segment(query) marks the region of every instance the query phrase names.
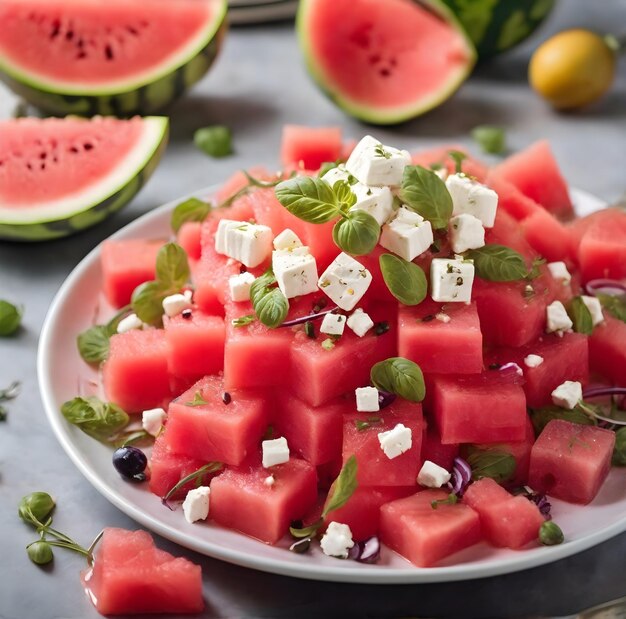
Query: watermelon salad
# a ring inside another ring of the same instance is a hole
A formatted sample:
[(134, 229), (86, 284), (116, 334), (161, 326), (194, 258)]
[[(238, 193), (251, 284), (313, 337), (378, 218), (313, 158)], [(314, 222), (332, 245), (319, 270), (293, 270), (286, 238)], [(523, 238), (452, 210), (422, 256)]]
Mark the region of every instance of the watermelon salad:
[(63, 415), (93, 437), (115, 445), (113, 464), (126, 480), (141, 483), (171, 510), (181, 501), (180, 521), (229, 528), (268, 544), (287, 544), (290, 549), (371, 563), (393, 550), (418, 567), (431, 566), (480, 541), (512, 550), (564, 541), (549, 500), (586, 504), (595, 500), (612, 465), (626, 465), (626, 436), (623, 429), (626, 368), (626, 213), (614, 207), (577, 219), (565, 183), (547, 143), (540, 142), (491, 168), (454, 146), (410, 154), (368, 136), (347, 146), (336, 129), (286, 128), (282, 152), (284, 171), (274, 175), (261, 168), (236, 173), (210, 200), (189, 199), (171, 213), (175, 242), (164, 239), (107, 240), (101, 247), (103, 294), (116, 313), (107, 324), (95, 325), (78, 337), (79, 352), (88, 363), (100, 365), (104, 398), (78, 397), (63, 405)]

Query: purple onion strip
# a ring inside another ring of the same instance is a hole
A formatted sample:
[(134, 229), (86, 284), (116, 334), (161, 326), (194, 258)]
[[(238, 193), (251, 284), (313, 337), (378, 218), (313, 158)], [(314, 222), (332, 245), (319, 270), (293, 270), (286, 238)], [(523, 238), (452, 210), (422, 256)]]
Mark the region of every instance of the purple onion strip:
[(289, 327), (298, 325), (313, 320), (317, 320), (324, 317), (326, 315), (337, 311), (338, 310), (337, 306), (332, 308), (318, 313), (305, 316), (282, 323), (279, 327)]
[(375, 535), (366, 540), (358, 542), (355, 542), (354, 546), (349, 550), (348, 558), (362, 563), (366, 563), (370, 564), (375, 563), (379, 560), (381, 547), (379, 540)]
[(397, 397), (396, 394), (391, 393), (384, 391), (379, 390), (378, 395), (379, 409), (384, 409), (395, 401)]
[(499, 371), (504, 371), (512, 369), (514, 369), (516, 373), (520, 376), (523, 376), (523, 370), (517, 363), (513, 362), (510, 362), (503, 365), (499, 368)]
[(457, 457), (454, 460), (453, 469), (451, 475), (451, 479), (449, 483), (452, 493), (456, 494), (458, 497), (462, 497), (466, 489), (472, 481), (472, 471), (470, 465), (463, 458)]
[(595, 279), (588, 282), (585, 286), (588, 293), (595, 296), (599, 291), (613, 296), (626, 293), (626, 284), (618, 280), (606, 279)]
[(613, 396), (626, 395), (626, 387), (592, 387), (594, 388), (589, 388), (583, 391), (583, 398), (590, 398), (602, 396)]

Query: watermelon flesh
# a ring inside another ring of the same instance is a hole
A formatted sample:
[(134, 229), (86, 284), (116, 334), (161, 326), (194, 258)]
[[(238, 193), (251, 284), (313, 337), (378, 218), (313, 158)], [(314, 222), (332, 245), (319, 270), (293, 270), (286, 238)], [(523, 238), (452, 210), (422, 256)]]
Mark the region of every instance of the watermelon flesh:
[(317, 170), (325, 162), (334, 162), (340, 159), (343, 147), (340, 127), (330, 127), (312, 128), (304, 126), (286, 125), (283, 130), (281, 149), (281, 161), (285, 167), (296, 166), (308, 170)]
[(605, 311), (604, 314), (605, 322), (595, 328), (589, 339), (589, 359), (591, 369), (618, 385), (623, 383), (626, 372), (626, 323), (616, 318)]

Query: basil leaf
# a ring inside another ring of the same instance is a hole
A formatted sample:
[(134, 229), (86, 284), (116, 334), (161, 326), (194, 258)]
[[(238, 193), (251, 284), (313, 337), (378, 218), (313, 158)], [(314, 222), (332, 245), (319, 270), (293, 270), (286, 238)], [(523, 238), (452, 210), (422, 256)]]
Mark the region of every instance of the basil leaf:
[(235, 319), (232, 319), (231, 324), (236, 328), (240, 328), (246, 326), (253, 323), (256, 319), (256, 314), (248, 314), (250, 315), (245, 315)]
[(339, 209), (345, 213), (355, 204), (357, 199), (356, 196), (352, 190), (349, 183), (344, 180), (334, 182), (333, 189)]
[(516, 281), (524, 279), (528, 273), (523, 256), (511, 248), (501, 245), (491, 244), (468, 252), (468, 258), (474, 261), (475, 270), (477, 276), (484, 280), (502, 282)]
[(277, 328), (284, 322), (288, 314), (289, 308), (289, 303), (286, 297), (278, 288), (274, 288), (269, 293), (262, 297), (255, 306), (255, 311), (260, 322), (270, 328)]
[(454, 161), (455, 167), (455, 174), (463, 174), (462, 165), (463, 161), (467, 159), (467, 155), (461, 151), (453, 150), (448, 152), (449, 157)]
[(259, 302), (262, 297), (268, 293), (272, 285), (276, 284), (276, 279), (271, 268), (269, 268), (251, 284), (250, 291), (250, 298), (253, 306)]
[(485, 449), (481, 449), (469, 445), (466, 460), (472, 470), (472, 479), (477, 480), (487, 477), (493, 479), (500, 484), (510, 480), (514, 477), (516, 469), (516, 460), (514, 456), (507, 452), (493, 448)]
[(0, 336), (4, 337), (12, 335), (16, 332), (20, 325), (23, 312), (21, 308), (19, 308), (5, 300), (0, 300)]
[(356, 457), (353, 453), (343, 466), (337, 478), (333, 483), (322, 513), (323, 518), (330, 512), (344, 506), (358, 487), (357, 477), (358, 465)]
[(108, 356), (109, 348), (109, 340), (111, 335), (107, 325), (96, 325), (79, 334), (77, 338), (77, 345), (81, 358), (88, 363), (92, 364), (104, 362)]
[(230, 128), (220, 125), (215, 125), (196, 130), (194, 134), (194, 142), (197, 147), (209, 156), (216, 158), (224, 157), (232, 153), (232, 138)]
[(194, 399), (191, 401), (185, 402), (185, 405), (191, 407), (200, 406), (208, 404), (208, 403), (203, 397), (201, 391), (196, 391), (194, 394)]
[(212, 205), (196, 198), (190, 198), (176, 206), (172, 212), (171, 221), (171, 228), (176, 234), (185, 222), (201, 222), (205, 220), (212, 209)]
[(349, 212), (334, 225), (332, 233), (333, 240), (340, 249), (345, 252), (354, 255), (364, 255), (370, 253), (377, 245), (380, 235), (380, 227), (375, 218), (364, 210), (356, 210)]
[(610, 295), (599, 293), (596, 295), (605, 310), (614, 317), (626, 323), (626, 295)]
[(425, 396), (425, 387), (423, 375), (419, 366), (412, 361), (401, 357), (393, 357), (377, 363), (372, 367), (370, 375), (371, 382), (377, 389), (398, 395), (410, 401), (421, 402)]
[(574, 409), (569, 410), (556, 406), (551, 406), (535, 409), (530, 409), (530, 416), (536, 436), (539, 436), (547, 424), (554, 419), (559, 419), (582, 425), (597, 425), (596, 420), (588, 414), (577, 405)]
[(426, 298), (428, 285), (424, 272), (418, 265), (391, 254), (382, 254), (379, 258), (380, 267), (384, 281), (393, 296), (405, 305), (412, 306), (420, 303)]
[(307, 222), (318, 224), (329, 222), (334, 219), (340, 214), (337, 199), (331, 186), (325, 181), (317, 177), (300, 176), (283, 181), (276, 186), (275, 193), (277, 200), (290, 212), (297, 217)]
[(61, 408), (61, 412), (67, 421), (77, 426), (85, 433), (99, 441), (106, 441), (125, 427), (129, 422), (129, 417), (127, 413), (115, 404), (103, 402), (96, 397), (90, 396), (88, 397), (77, 397), (64, 403)]
[(289, 531), (292, 537), (298, 539), (314, 537), (317, 533), (319, 529), (323, 524), (323, 520), (321, 517), (319, 520), (305, 527), (300, 528), (292, 526), (289, 527)]
[(591, 313), (580, 296), (572, 298), (568, 308), (568, 313), (573, 323), (573, 328), (575, 332), (590, 335), (593, 331), (593, 322)]
[(621, 427), (615, 432), (616, 440), (614, 448), (612, 460), (612, 464), (616, 466), (626, 466), (626, 427)]
[(162, 303), (164, 299), (171, 292), (166, 289), (157, 281), (150, 281), (142, 284), (134, 290), (131, 299), (131, 306), (134, 313), (144, 322), (148, 324), (155, 325), (161, 324), (163, 309)]
[(452, 199), (444, 182), (435, 172), (420, 166), (406, 166), (404, 170), (400, 196), (403, 203), (429, 221), (434, 229), (447, 229), (448, 221), (452, 215), (453, 207)]
[(334, 162), (326, 162), (322, 163), (318, 172), (317, 176), (320, 178), (324, 176), (328, 172), (333, 169), (337, 168), (342, 161), (338, 160)]
[(490, 125), (480, 125), (471, 130), (471, 135), (485, 153), (498, 155), (504, 153), (506, 149), (506, 138), (504, 129), (501, 127)]
[(187, 484), (195, 481), (197, 487), (204, 483), (207, 476), (220, 471), (224, 465), (219, 462), (209, 462), (178, 481), (162, 498), (162, 502), (166, 504), (168, 500)]
[(176, 243), (171, 242), (164, 245), (158, 252), (156, 262), (156, 280), (165, 288), (170, 288), (173, 293), (178, 292), (188, 281), (190, 276), (190, 272), (187, 255), (184, 249)]

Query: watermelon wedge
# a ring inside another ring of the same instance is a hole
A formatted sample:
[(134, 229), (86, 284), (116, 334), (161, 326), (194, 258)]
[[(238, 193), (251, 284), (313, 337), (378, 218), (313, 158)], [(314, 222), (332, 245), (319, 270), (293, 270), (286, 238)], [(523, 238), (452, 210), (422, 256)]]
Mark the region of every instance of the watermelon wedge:
[(41, 109), (59, 115), (76, 114), (89, 116), (99, 114), (122, 116), (152, 113), (173, 101), (206, 73), (219, 51), (225, 30), (226, 0), (157, 0), (150, 3), (148, 11), (143, 0), (3, 0), (0, 7), (0, 76), (17, 94)]
[(167, 142), (168, 119), (164, 117), (136, 118), (128, 120), (105, 118), (86, 120), (77, 118), (55, 119), (21, 119), (0, 122), (0, 239), (36, 241), (62, 237), (93, 225), (124, 206), (137, 194), (156, 167)]
[(454, 93), (469, 74), (476, 60), (476, 53), (472, 43), (450, 10), (437, 0), (428, 0), (420, 3), (403, 0), (302, 0), (297, 19), (299, 41), (310, 73), (321, 88), (337, 105), (356, 118), (377, 124), (399, 123), (424, 113), (438, 105)]

